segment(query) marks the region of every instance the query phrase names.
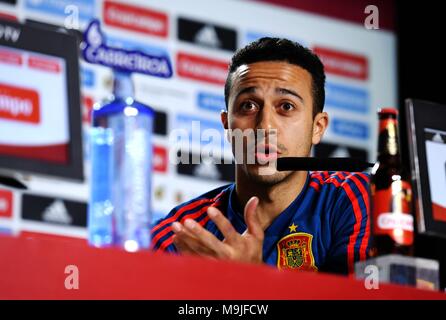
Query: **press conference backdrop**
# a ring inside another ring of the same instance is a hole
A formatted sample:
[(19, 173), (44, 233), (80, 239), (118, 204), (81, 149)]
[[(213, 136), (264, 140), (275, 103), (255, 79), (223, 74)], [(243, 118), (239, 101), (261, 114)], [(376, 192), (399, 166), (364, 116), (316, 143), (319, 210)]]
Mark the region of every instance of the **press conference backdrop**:
[[(396, 57), (396, 36), (391, 30), (368, 30), (363, 25), (255, 1), (157, 0), (132, 1), (102, 0), (19, 0), (12, 2), (0, 2), (0, 11), (3, 16), (12, 17), (20, 21), (32, 20), (84, 30), (92, 19), (99, 19), (109, 45), (167, 55), (171, 60), (175, 75), (168, 80), (144, 75), (134, 75), (136, 98), (156, 109), (154, 149), (153, 208), (155, 219), (164, 216), (176, 205), (213, 188), (228, 183), (234, 179), (233, 165), (229, 164), (232, 158), (229, 145), (217, 139), (212, 140), (201, 134), (205, 129), (214, 129), (224, 137), (220, 119), (220, 110), (225, 109), (223, 90), (229, 60), (236, 49), (263, 36), (285, 37), (299, 42), (315, 51), (324, 63), (327, 76), (325, 109), (330, 115), (330, 125), (322, 143), (313, 149), (314, 156), (352, 156), (374, 161), (376, 156), (377, 107), (397, 106)], [(9, 190), (0, 190), (0, 231), (12, 233), (22, 230), (52, 233), (82, 237), (86, 236), (86, 204), (88, 200), (88, 172), (89, 168), (88, 135), (91, 108), (94, 102), (104, 100), (111, 92), (112, 74), (110, 69), (81, 61), (81, 83), (86, 183), (78, 184), (48, 177), (32, 177), (28, 182), (31, 191), (25, 193)], [(186, 129), (189, 135), (182, 142), (184, 150), (191, 148), (189, 156), (199, 155), (203, 147), (211, 147), (214, 156), (221, 164), (204, 161), (192, 165), (176, 164), (169, 161), (169, 152), (175, 153), (174, 140), (171, 134), (174, 129)]]

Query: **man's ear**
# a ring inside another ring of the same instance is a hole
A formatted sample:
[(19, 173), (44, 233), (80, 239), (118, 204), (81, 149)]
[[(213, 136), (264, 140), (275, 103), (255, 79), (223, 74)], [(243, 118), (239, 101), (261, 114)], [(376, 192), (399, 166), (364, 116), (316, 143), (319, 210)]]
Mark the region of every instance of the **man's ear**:
[(328, 114), (325, 112), (320, 112), (314, 117), (313, 124), (312, 144), (314, 145), (318, 144), (321, 140), (328, 126), (329, 121)]
[(221, 110), (221, 121), (224, 128), (224, 129), (228, 129), (228, 112), (225, 110)]
[(225, 136), (229, 143), (231, 143), (231, 138), (229, 134), (228, 125), (228, 112), (226, 110), (222, 110), (221, 113), (221, 121), (224, 128)]

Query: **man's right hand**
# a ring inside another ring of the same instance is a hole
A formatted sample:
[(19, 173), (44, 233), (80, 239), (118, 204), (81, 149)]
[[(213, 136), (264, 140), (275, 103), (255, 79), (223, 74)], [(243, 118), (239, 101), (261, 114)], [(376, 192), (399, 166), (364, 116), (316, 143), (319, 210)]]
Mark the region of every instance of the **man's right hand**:
[(239, 234), (234, 228), (231, 223), (223, 214), (220, 210), (214, 207), (209, 207), (207, 211), (209, 218), (213, 221), (224, 236), (224, 240), (220, 241), (218, 238), (192, 219), (188, 219), (182, 224), (178, 222), (173, 222), (172, 227), (175, 234), (173, 241), (179, 252), (235, 261), (257, 263), (263, 263), (263, 248), (264, 232), (260, 224), (256, 211), (259, 201), (258, 197), (252, 197), (247, 203), (244, 210), (245, 221), (247, 225), (247, 229), (243, 234)]

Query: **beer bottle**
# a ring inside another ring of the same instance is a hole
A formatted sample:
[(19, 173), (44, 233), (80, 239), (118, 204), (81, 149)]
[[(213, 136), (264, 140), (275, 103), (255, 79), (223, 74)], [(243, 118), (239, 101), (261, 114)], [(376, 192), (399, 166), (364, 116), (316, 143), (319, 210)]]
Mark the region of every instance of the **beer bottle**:
[(370, 253), (371, 257), (387, 254), (392, 254), (413, 255), (414, 219), (412, 213), (412, 191), (411, 186), (404, 174), (401, 161), (398, 136), (398, 114), (397, 110), (390, 108), (385, 108), (378, 111), (379, 123), (378, 152), (378, 160), (372, 170), (371, 181), (372, 203), (372, 215), (371, 219), (372, 233), (372, 245)]

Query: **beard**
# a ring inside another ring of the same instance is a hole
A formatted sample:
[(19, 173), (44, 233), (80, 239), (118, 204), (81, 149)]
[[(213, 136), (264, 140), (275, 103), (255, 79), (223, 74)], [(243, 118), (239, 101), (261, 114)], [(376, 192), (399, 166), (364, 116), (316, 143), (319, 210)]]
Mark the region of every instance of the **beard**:
[(266, 187), (270, 187), (280, 183), (284, 181), (294, 173), (294, 171), (277, 171), (276, 167), (274, 166), (247, 165), (239, 165), (239, 174), (243, 175), (250, 181), (254, 184), (258, 184), (262, 185)]

